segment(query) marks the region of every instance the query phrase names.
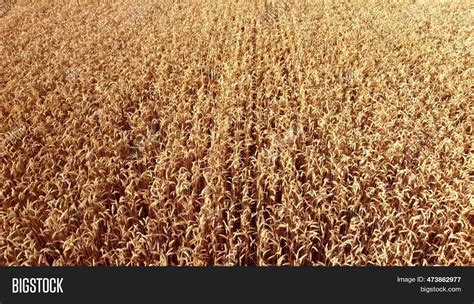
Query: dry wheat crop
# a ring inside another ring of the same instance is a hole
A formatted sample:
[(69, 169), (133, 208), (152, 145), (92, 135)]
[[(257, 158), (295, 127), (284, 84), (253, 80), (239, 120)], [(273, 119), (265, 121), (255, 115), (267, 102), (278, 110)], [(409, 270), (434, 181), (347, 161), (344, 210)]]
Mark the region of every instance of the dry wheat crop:
[(473, 153), (473, 1), (434, 1), (290, 1), (210, 0), (24, 1), (2, 1), (0, 23), (0, 265), (472, 265), (474, 160)]

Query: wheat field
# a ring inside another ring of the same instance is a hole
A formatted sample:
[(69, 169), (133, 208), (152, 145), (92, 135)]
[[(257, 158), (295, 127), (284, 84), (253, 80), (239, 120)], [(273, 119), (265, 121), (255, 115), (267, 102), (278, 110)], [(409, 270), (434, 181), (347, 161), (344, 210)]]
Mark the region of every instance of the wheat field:
[(473, 129), (473, 1), (289, 1), (212, 0), (151, 1), (8, 1), (2, 0), (0, 17), (0, 265), (244, 265), (318, 265), (473, 265), (474, 186)]

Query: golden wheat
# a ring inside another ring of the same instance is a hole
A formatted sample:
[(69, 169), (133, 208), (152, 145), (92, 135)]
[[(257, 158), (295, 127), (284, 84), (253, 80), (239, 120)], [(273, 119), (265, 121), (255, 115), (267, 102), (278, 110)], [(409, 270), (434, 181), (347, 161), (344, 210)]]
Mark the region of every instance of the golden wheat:
[(231, 1), (192, 0), (176, 1), (19, 1), (10, 5), (0, 21), (0, 265), (472, 265), (473, 205), (473, 120), (472, 1)]

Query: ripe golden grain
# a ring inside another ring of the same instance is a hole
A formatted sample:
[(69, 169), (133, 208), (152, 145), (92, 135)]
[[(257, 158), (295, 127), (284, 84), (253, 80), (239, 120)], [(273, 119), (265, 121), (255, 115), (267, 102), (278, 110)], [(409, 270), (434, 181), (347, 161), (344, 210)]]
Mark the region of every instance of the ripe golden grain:
[(262, 1), (192, 0), (178, 1), (20, 1), (11, 4), (0, 20), (0, 265), (472, 265), (473, 206), (472, 11), (472, 1)]

